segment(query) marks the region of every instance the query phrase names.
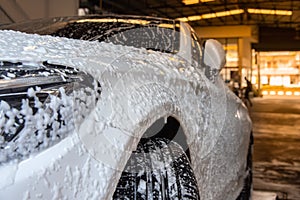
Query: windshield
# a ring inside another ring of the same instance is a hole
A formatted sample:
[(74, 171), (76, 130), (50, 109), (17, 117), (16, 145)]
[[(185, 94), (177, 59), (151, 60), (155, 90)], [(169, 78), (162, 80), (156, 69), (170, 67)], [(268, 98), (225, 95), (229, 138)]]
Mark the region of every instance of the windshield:
[(114, 44), (118, 44), (128, 46), (133, 46), (139, 48), (143, 48), (155, 50), (164, 52), (175, 53), (179, 51), (179, 32), (176, 31), (176, 24), (166, 23), (159, 21), (134, 20), (132, 19), (92, 19), (88, 20), (79, 20), (69, 23), (64, 27), (56, 31), (52, 35), (72, 38), (86, 40), (110, 42)]
[(29, 22), (3, 27), (0, 29), (11, 29), (29, 33), (35, 33), (45, 35), (45, 34), (50, 35), (85, 40), (104, 42), (110, 42), (110, 43), (149, 49), (169, 53), (176, 53), (179, 51), (180, 39), (180, 22), (173, 20), (155, 18), (144, 18), (130, 17), (126, 16), (126, 18), (112, 16), (108, 17), (102, 16), (89, 16), (91, 17), (63, 18), (55, 18)]

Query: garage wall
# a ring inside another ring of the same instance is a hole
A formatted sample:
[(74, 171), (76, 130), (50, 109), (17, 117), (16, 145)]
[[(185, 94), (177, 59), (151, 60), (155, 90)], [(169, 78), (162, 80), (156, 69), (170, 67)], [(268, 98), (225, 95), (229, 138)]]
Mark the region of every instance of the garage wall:
[(78, 0), (18, 0), (16, 1), (20, 6), (26, 13), (30, 19), (34, 18), (38, 18), (51, 17), (65, 15), (77, 15), (79, 4)]
[(0, 0), (0, 24), (11, 22), (17, 22), (30, 19), (42, 18), (60, 16), (64, 16), (77, 15), (79, 6), (79, 0)]

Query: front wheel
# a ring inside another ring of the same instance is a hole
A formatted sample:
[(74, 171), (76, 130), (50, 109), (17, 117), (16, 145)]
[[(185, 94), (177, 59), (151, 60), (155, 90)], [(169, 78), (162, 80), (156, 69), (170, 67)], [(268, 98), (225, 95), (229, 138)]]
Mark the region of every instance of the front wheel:
[(156, 138), (152, 139), (142, 139), (138, 146), (136, 151), (133, 152), (122, 174), (112, 199), (163, 199), (161, 200), (170, 199), (185, 199), (196, 200), (200, 199), (199, 193), (196, 180), (188, 159), (184, 151), (179, 144), (169, 140), (161, 138)]

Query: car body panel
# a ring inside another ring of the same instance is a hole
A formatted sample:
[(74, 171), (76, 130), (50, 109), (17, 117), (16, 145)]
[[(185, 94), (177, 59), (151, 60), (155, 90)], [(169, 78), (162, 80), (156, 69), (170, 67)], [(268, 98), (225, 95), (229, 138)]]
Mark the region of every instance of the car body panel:
[(74, 67), (84, 71), (90, 74), (101, 83), (102, 91), (100, 100), (90, 114), (77, 129), (66, 138), (54, 146), (25, 160), (0, 167), (0, 174), (11, 172), (7, 177), (7, 184), (0, 184), (0, 199), (43, 198), (82, 199), (110, 199), (117, 184), (122, 171), (131, 153), (136, 147), (144, 132), (157, 120), (162, 117), (173, 116), (180, 122), (187, 139), (191, 155), (191, 163), (198, 183), (201, 199), (232, 199), (237, 197), (243, 186), (243, 181), (246, 176), (245, 166), (251, 130), (251, 121), (243, 104), (226, 86), (220, 76), (212, 82), (206, 76), (202, 67), (195, 66), (184, 58), (190, 57), (185, 53), (173, 54), (162, 53), (149, 50), (104, 43), (92, 42), (48, 36), (43, 36), (28, 34), (12, 31), (0, 31), (0, 60), (13, 61), (42, 62), (46, 60), (51, 63)]

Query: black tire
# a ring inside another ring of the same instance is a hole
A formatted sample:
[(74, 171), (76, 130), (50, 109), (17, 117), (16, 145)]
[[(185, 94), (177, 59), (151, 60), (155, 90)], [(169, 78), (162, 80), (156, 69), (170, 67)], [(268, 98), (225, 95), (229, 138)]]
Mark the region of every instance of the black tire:
[(249, 145), (247, 159), (247, 165), (246, 170), (248, 174), (245, 180), (244, 181), (244, 186), (237, 200), (247, 200), (251, 199), (251, 195), (253, 182), (252, 181), (253, 177), (252, 166), (252, 161), (253, 143), (253, 136), (251, 132), (250, 144)]
[(125, 170), (123, 171), (115, 192), (113, 196), (113, 199), (171, 199), (187, 199), (196, 200), (200, 199), (196, 180), (193, 172), (187, 157), (180, 145), (174, 142), (160, 138), (156, 138), (152, 139), (142, 139), (138, 146), (136, 151), (132, 153), (130, 158), (127, 163)]

